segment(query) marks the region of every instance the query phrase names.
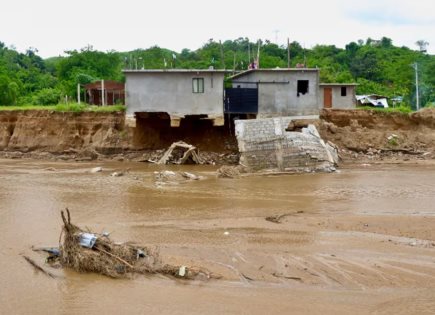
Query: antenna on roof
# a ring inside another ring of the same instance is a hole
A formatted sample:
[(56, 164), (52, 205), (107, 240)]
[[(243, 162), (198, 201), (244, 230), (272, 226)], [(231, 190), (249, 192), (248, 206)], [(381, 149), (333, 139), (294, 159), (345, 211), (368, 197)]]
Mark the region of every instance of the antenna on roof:
[(277, 30), (272, 31), (275, 33), (275, 44), (278, 45), (278, 33), (281, 31)]
[(287, 38), (287, 57), (288, 59), (287, 68), (290, 68), (290, 45), (289, 38)]
[(249, 39), (248, 40), (248, 65), (252, 64), (251, 63), (251, 51)]
[(233, 75), (235, 74), (236, 68), (236, 54), (234, 50), (233, 52)]
[(305, 42), (304, 45), (303, 51), (304, 57), (304, 66), (306, 69), (307, 65), (306, 58), (306, 53)]

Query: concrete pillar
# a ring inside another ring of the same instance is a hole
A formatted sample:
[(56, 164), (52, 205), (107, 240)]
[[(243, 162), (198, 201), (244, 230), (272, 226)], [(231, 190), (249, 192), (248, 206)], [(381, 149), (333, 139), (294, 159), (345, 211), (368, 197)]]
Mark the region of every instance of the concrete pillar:
[(212, 119), (213, 121), (213, 126), (224, 126), (224, 117), (217, 117)]
[(173, 127), (180, 127), (180, 125), (182, 117), (176, 116), (172, 116), (171, 114), (170, 119), (170, 126)]
[(125, 126), (128, 127), (132, 128), (136, 128), (136, 117), (133, 115), (125, 115)]

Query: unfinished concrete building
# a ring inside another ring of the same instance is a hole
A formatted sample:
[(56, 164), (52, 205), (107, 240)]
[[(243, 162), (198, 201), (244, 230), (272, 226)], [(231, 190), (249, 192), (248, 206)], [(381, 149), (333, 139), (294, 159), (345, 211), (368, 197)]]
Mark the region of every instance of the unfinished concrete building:
[(168, 70), (125, 70), (124, 73), (126, 77), (126, 92), (127, 114), (128, 118), (133, 118), (138, 115), (164, 114), (169, 116), (172, 127), (179, 127), (181, 119), (187, 116), (196, 116), (202, 119), (209, 119), (213, 121), (213, 125), (220, 126), (224, 124), (223, 102), (224, 96), (224, 78), (226, 71), (210, 69), (202, 70), (172, 69)]
[(355, 91), (357, 84), (351, 83), (321, 83), (320, 86), (320, 104), (323, 105), (323, 108), (346, 109), (351, 109), (356, 107), (356, 98)]
[(256, 114), (257, 118), (270, 117), (286, 116), (309, 115), (317, 115), (319, 112), (319, 69), (298, 68), (294, 69), (287, 69), (278, 68), (274, 69), (253, 69), (245, 71), (230, 77), (232, 84), (232, 88), (226, 90), (226, 95), (225, 112), (231, 114), (241, 113)]

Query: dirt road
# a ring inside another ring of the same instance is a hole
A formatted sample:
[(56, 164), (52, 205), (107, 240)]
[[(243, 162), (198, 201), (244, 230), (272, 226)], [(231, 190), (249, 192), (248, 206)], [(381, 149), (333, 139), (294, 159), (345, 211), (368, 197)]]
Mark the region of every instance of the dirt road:
[[(55, 163), (27, 160), (0, 160), (0, 284), (0, 314), (79, 313), (202, 314), (434, 314), (435, 307), (435, 165), (427, 163), (403, 165), (354, 165), (350, 168), (343, 167), (339, 173), (221, 179), (215, 177), (215, 168), (208, 166), (163, 168), (187, 171), (203, 176), (204, 180), (167, 184), (155, 184), (154, 171), (162, 170), (155, 165), (135, 163)], [(218, 280), (198, 280), (193, 282), (166, 278), (158, 275), (121, 280), (63, 270), (51, 270), (58, 278), (52, 279), (33, 269), (20, 255), (26, 254), (43, 263), (44, 256), (32, 251), (31, 246), (57, 245), (61, 226), (59, 211), (66, 207), (71, 209), (75, 223), (98, 232), (109, 231), (113, 239), (121, 241), (133, 240), (144, 245), (158, 245), (163, 260), (169, 263), (203, 267), (222, 277)], [(123, 177), (112, 177), (110, 173), (130, 168)], [(103, 166), (103, 172), (93, 174), (88, 171), (94, 166)]]

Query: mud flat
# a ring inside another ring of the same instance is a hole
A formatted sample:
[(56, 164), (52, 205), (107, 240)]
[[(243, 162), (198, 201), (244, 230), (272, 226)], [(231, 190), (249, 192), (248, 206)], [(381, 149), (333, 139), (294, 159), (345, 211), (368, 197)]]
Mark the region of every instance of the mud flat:
[[(0, 313), (28, 314), (57, 313), (69, 314), (94, 313), (229, 314), (433, 314), (435, 310), (435, 166), (425, 160), (417, 164), (363, 166), (352, 164), (333, 174), (307, 174), (226, 179), (216, 178), (214, 166), (163, 166), (125, 162), (46, 162), (27, 159), (13, 160), (0, 160), (0, 246), (0, 283)], [(158, 275), (138, 276), (133, 279), (114, 280), (100, 275), (82, 274), (66, 269), (48, 269), (55, 275), (54, 279), (34, 270), (20, 255), (28, 255), (48, 268), (43, 262), (44, 257), (30, 250), (31, 246), (57, 246), (61, 225), (59, 211), (67, 206), (73, 211), (76, 224), (98, 232), (109, 231), (114, 239), (124, 241), (133, 240), (145, 246), (158, 246), (163, 260), (174, 265), (201, 266), (220, 275), (221, 279), (191, 281), (177, 280)], [(162, 170), (183, 171), (198, 174), (203, 179), (163, 185), (155, 183), (155, 173)], [(90, 173), (94, 166), (102, 166), (102, 172)], [(125, 170), (124, 176), (114, 177), (113, 172)], [(280, 218), (275, 223), (266, 217)]]

